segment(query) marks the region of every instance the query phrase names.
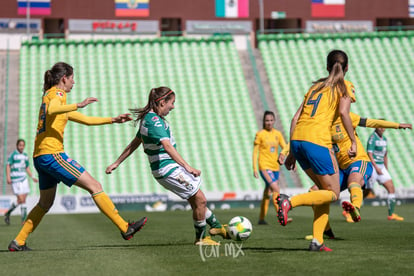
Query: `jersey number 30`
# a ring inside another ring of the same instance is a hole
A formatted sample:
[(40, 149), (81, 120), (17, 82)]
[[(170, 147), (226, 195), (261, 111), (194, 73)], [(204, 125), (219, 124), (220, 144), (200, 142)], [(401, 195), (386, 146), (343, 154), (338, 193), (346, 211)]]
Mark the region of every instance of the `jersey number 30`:
[(313, 108), (310, 116), (313, 117), (315, 114), (317, 109), (322, 96), (322, 94), (319, 94), (317, 98), (316, 96), (316, 99), (313, 99), (313, 95), (314, 96), (316, 92), (314, 89), (311, 94), (306, 103), (308, 105), (313, 105)]

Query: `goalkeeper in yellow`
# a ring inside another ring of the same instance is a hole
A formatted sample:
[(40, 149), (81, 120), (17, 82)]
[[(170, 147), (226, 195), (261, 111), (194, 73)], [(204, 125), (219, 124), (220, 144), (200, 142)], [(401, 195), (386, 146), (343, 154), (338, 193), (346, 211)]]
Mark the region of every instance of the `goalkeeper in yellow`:
[(112, 201), (104, 192), (100, 183), (96, 180), (78, 163), (66, 155), (63, 144), (63, 133), (68, 120), (88, 125), (99, 125), (115, 123), (122, 123), (132, 120), (128, 114), (122, 114), (116, 117), (89, 117), (75, 111), (97, 101), (97, 99), (90, 97), (79, 103), (66, 104), (66, 96), (71, 90), (75, 82), (73, 78), (73, 68), (66, 63), (60, 62), (45, 72), (42, 101), (39, 113), (39, 118), (33, 156), (34, 164), (39, 176), (40, 199), (37, 205), (32, 209), (17, 236), (10, 243), (8, 247), (9, 251), (26, 251), (31, 250), (26, 244), (27, 238), (36, 228), (44, 216), (52, 206), (55, 198), (57, 185), (60, 181), (70, 187), (74, 185), (86, 190), (90, 193), (96, 205), (119, 229), (123, 238), (128, 240), (146, 224), (146, 217), (135, 222), (127, 223), (119, 214)]
[(257, 132), (254, 142), (253, 157), (253, 172), (255, 178), (259, 178), (259, 173), (265, 183), (265, 187), (263, 193), (263, 197), (261, 202), (260, 213), (258, 224), (263, 225), (267, 224), (265, 217), (268, 211), (269, 199), (270, 194), (277, 213), (278, 208), (276, 199), (280, 192), (280, 188), (278, 184), (280, 167), (278, 161), (278, 153), (279, 145), (284, 152), (287, 147), (286, 142), (281, 132), (277, 130), (273, 127), (275, 122), (275, 114), (270, 111), (265, 111), (263, 118), (263, 129)]

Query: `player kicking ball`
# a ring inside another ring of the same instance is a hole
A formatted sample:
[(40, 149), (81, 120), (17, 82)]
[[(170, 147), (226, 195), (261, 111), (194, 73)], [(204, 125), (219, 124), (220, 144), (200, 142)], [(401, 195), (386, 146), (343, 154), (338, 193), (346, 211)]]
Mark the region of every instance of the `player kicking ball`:
[(126, 147), (117, 160), (106, 169), (107, 174), (111, 173), (142, 144), (149, 161), (153, 176), (162, 186), (189, 202), (193, 211), (193, 216), (195, 232), (195, 245), (218, 245), (220, 244), (210, 238), (206, 230), (206, 224), (210, 225), (209, 235), (219, 235), (226, 239), (230, 238), (229, 237), (225, 228), (215, 216), (210, 209), (206, 207), (207, 201), (204, 194), (200, 189), (202, 182), (200, 177), (201, 171), (190, 166), (182, 157), (176, 149), (176, 143), (170, 127), (165, 118), (174, 107), (175, 99), (175, 93), (169, 87), (160, 87), (151, 89), (146, 107), (129, 110), (138, 118), (134, 121), (139, 127), (137, 134), (128, 146)]

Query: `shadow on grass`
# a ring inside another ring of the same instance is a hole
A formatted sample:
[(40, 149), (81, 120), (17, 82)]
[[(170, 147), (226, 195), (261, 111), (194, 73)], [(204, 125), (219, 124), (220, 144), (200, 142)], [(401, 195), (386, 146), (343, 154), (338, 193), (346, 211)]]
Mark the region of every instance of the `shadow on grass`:
[(256, 247), (243, 247), (243, 251), (248, 251), (264, 253), (280, 252), (287, 251), (293, 251), (291, 252), (298, 251), (309, 251), (308, 248), (281, 248), (283, 247), (275, 248)]

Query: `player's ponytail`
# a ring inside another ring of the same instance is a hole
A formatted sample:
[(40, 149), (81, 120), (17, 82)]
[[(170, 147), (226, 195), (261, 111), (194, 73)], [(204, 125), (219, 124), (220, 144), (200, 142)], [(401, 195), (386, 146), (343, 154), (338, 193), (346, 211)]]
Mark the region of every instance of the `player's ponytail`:
[(317, 92), (321, 90), (326, 87), (330, 87), (332, 94), (333, 101), (338, 93), (339, 96), (346, 96), (346, 87), (345, 83), (344, 78), (348, 64), (348, 58), (345, 52), (338, 50), (333, 50), (328, 54), (327, 61), (327, 68), (329, 72), (329, 76), (326, 78), (322, 78), (314, 82), (314, 84), (320, 83), (315, 90)]
[(134, 121), (134, 126), (138, 125), (141, 120), (152, 110), (156, 113), (158, 114), (158, 106), (159, 104), (162, 100), (169, 101), (174, 94), (175, 96), (175, 94), (170, 88), (166, 87), (157, 87), (159, 88), (155, 88), (151, 89), (150, 94), (149, 92), (148, 102), (146, 106), (142, 108), (130, 108), (129, 110), (136, 118)]
[(66, 63), (62, 62), (57, 62), (51, 69), (46, 71), (44, 75), (44, 79), (43, 90), (45, 92), (54, 86), (58, 84), (61, 78), (65, 76), (71, 76), (73, 73), (73, 67)]

